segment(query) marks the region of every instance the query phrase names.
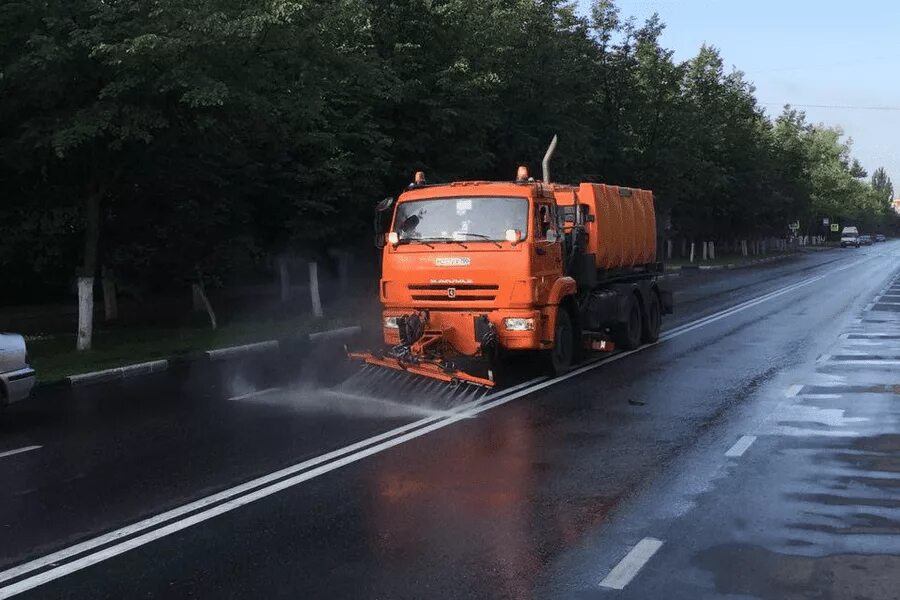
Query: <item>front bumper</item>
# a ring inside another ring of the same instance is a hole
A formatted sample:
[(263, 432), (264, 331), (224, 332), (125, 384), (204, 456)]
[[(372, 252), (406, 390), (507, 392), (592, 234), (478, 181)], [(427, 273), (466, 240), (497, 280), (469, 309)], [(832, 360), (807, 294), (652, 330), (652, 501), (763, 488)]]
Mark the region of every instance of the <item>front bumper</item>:
[[(405, 310), (401, 309), (384, 310), (382, 323), (386, 317), (398, 317), (414, 313), (427, 314), (426, 329), (430, 331), (441, 331), (444, 340), (458, 353), (467, 356), (477, 356), (481, 350), (481, 340), (476, 333), (476, 321), (484, 316), (492, 324), (497, 335), (499, 344), (502, 348), (513, 350), (527, 350), (545, 347), (541, 343), (545, 320), (540, 310), (526, 310), (504, 309), (491, 311), (465, 310), (444, 311), (436, 310), (423, 311), (410, 308)], [(533, 319), (534, 329), (522, 331), (511, 331), (506, 329), (504, 321), (508, 318)], [(384, 342), (389, 346), (394, 346), (400, 343), (399, 329), (384, 327)]]

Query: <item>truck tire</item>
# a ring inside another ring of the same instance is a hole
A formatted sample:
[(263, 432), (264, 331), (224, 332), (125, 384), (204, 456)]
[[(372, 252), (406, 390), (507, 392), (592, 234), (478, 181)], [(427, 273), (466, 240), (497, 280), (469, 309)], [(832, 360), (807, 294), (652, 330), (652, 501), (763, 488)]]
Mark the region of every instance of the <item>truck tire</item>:
[(642, 311), (638, 300), (636, 296), (632, 294), (628, 297), (627, 320), (625, 323), (621, 323), (616, 327), (614, 339), (616, 346), (625, 350), (633, 350), (637, 348), (641, 345), (643, 326)]
[(560, 308), (557, 314), (554, 332), (554, 347), (546, 351), (546, 363), (551, 376), (558, 376), (566, 373), (572, 368), (575, 358), (575, 330), (571, 316), (566, 309)]
[(662, 316), (659, 297), (655, 290), (651, 290), (647, 300), (646, 318), (643, 323), (642, 330), (642, 341), (645, 343), (654, 343), (658, 341), (660, 333)]

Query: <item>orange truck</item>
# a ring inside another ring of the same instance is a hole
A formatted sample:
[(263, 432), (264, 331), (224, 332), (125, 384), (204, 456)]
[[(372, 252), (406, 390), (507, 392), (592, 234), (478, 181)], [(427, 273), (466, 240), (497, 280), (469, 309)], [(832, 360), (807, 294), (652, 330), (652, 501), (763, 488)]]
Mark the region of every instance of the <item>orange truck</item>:
[(544, 181), (534, 181), (521, 166), (514, 182), (467, 181), (428, 185), (422, 171), (398, 199), (386, 198), (375, 211), (376, 245), (383, 249), (381, 288), (384, 349), (350, 355), (371, 364), (440, 380), (494, 387), (497, 372), (514, 352), (538, 353), (551, 375), (564, 374), (589, 352), (633, 348), (658, 340), (662, 316), (672, 312), (672, 294), (661, 286), (662, 264), (656, 261), (656, 223), (653, 194), (645, 190), (592, 183), (568, 185), (550, 183), (549, 164), (556, 141), (555, 137), (544, 159)]

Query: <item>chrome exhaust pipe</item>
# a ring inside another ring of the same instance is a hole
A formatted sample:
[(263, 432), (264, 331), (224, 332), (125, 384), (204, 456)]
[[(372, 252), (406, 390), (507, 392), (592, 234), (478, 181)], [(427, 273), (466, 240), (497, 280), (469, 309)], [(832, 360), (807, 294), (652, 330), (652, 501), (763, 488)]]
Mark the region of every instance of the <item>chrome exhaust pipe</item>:
[(554, 135), (542, 161), (543, 179), (544, 183), (549, 184), (550, 182), (550, 175), (549, 164), (557, 145), (558, 140), (558, 136)]

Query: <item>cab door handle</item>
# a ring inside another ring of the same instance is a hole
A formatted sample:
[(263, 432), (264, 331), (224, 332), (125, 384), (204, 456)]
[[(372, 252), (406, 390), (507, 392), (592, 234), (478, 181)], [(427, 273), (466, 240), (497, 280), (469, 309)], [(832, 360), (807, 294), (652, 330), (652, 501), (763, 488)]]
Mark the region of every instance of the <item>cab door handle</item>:
[(535, 251), (536, 254), (541, 256), (546, 254), (546, 250), (542, 248), (536, 248)]

